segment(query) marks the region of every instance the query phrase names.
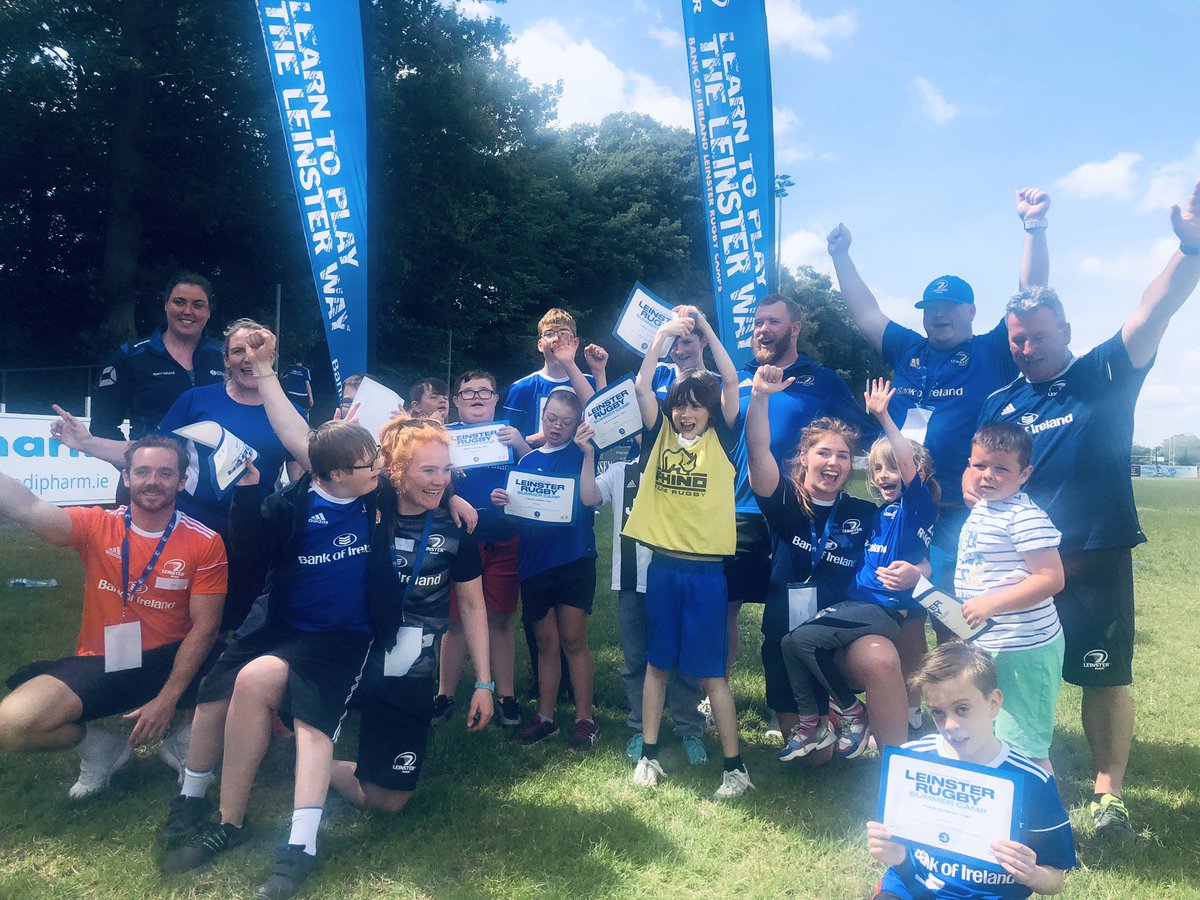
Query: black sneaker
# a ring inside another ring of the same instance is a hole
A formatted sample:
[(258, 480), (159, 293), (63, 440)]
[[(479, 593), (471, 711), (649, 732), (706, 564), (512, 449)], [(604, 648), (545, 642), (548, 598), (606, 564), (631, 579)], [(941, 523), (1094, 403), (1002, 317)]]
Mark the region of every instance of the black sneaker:
[(449, 722), (453, 715), (454, 697), (442, 694), (438, 694), (435, 698), (433, 704), (433, 712), (431, 720), (431, 725), (436, 726)]
[(213, 804), (204, 797), (195, 798), (178, 795), (171, 802), (167, 819), (159, 831), (159, 836), (165, 841), (168, 848), (174, 848), (193, 835), (199, 827), (210, 819), (214, 810)]
[(495, 718), (499, 725), (506, 727), (521, 726), (522, 718), (519, 704), (514, 696), (497, 698), (497, 710)]
[(1132, 824), (1127, 810), (1121, 799), (1111, 794), (1103, 794), (1099, 802), (1093, 801), (1088, 804), (1095, 823), (1094, 837), (1098, 840), (1115, 844), (1125, 844), (1134, 841), (1137, 834)]
[(256, 889), (254, 897), (260, 900), (281, 900), (292, 897), (303, 883), (315, 870), (317, 863), (316, 856), (305, 853), (303, 845), (288, 844), (278, 849), (275, 854), (273, 870), (265, 882)]
[(246, 840), (247, 829), (245, 823), (240, 828), (228, 823), (210, 822), (200, 826), (184, 846), (168, 854), (161, 867), (162, 874), (167, 875), (177, 874), (199, 868), (210, 863), (222, 853), (238, 846)]

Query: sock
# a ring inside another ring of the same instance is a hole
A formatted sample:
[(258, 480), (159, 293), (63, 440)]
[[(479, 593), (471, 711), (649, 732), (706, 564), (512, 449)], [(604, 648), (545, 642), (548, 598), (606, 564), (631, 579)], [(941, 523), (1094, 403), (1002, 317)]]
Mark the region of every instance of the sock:
[(798, 718), (797, 726), (803, 729), (812, 729), (817, 727), (820, 723), (820, 716), (816, 714), (810, 714), (806, 715), (799, 715)]
[(117, 737), (93, 725), (85, 725), (84, 737), (77, 747), (79, 754), (83, 756), (96, 752), (113, 741)]
[(652, 744), (650, 743), (643, 742), (642, 751), (642, 758), (653, 760), (658, 760), (658, 755), (659, 745), (657, 742)]
[(740, 770), (745, 772), (745, 767), (740, 754), (738, 754), (732, 757), (724, 757), (724, 771), (730, 772)]
[(553, 722), (553, 719), (538, 713), (537, 716), (538, 721), (542, 722), (549, 723)]
[(836, 712), (841, 712), (842, 714), (853, 715), (860, 714), (863, 709), (861, 702), (856, 696), (851, 703), (847, 705), (836, 704), (831, 702), (831, 707)]
[(290, 833), (288, 841), (288, 845), (302, 845), (308, 855), (315, 856), (317, 833), (323, 813), (323, 807), (307, 807), (294, 809)]
[(214, 778), (214, 771), (210, 769), (205, 772), (197, 772), (185, 766), (181, 794), (186, 797), (197, 798), (204, 797)]
[(576, 723), (583, 722), (587, 722), (594, 725), (596, 720), (593, 718), (576, 718)]

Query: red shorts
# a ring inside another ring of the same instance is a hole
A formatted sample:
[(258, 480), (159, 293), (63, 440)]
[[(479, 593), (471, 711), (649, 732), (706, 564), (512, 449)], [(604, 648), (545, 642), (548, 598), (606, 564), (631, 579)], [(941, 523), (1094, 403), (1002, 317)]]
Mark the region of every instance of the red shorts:
[[(520, 537), (516, 536), (507, 540), (478, 544), (482, 568), (482, 585), (486, 611), (510, 615), (517, 612), (520, 590), (520, 582), (518, 566)], [(453, 584), (451, 590), (450, 623), (461, 622)]]

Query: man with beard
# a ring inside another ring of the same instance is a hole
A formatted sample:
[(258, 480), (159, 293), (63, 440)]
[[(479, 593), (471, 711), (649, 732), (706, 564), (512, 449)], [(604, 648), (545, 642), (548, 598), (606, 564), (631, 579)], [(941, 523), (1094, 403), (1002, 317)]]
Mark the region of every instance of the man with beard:
[[(740, 416), (743, 422), (750, 402), (754, 373), (761, 364), (783, 368), (782, 380), (794, 379), (790, 385), (772, 398), (770, 409), (770, 450), (781, 470), (786, 470), (785, 462), (795, 454), (801, 430), (818, 417), (835, 417), (857, 428), (865, 441), (871, 440), (879, 429), (859, 407), (843, 379), (836, 373), (798, 352), (798, 340), (803, 328), (802, 310), (796, 302), (781, 294), (769, 295), (759, 302), (754, 319), (752, 343), (754, 362), (746, 364), (739, 374)], [(737, 554), (725, 563), (729, 594), (729, 666), (737, 653), (737, 616), (744, 602), (764, 603), (769, 588), (771, 543), (766, 522), (751, 491), (748, 473), (748, 454), (743, 434), (735, 450)], [(763, 646), (764, 657), (781, 653), (778, 646)]]
[[(183, 484), (189, 457), (177, 441), (151, 434), (128, 445), (123, 478), (132, 498), (129, 506), (109, 511), (98, 507), (61, 509), (41, 500), (15, 479), (0, 474), (0, 516), (24, 527), (44, 541), (77, 550), (85, 565), (83, 615), (75, 655), (23, 666), (6, 682), (12, 691), (0, 704), (0, 747), (14, 751), (56, 750), (76, 746), (81, 756), (80, 776), (68, 793), (73, 799), (89, 796), (106, 788), (113, 772), (129, 760), (132, 748), (162, 740), (177, 708), (191, 708), (200, 676), (217, 654), (216, 641), (226, 591), (227, 568), (224, 544), (211, 529), (175, 509), (175, 498)], [(121, 713), (135, 724), (127, 739), (85, 723)]]

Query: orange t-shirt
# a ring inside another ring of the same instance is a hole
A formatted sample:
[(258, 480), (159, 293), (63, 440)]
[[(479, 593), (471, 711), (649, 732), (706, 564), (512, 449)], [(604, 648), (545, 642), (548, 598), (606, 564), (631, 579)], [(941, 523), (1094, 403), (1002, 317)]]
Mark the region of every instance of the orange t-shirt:
[[(193, 518), (178, 512), (174, 528), (153, 570), (123, 611), (121, 549), (125, 531), (124, 506), (110, 511), (95, 507), (66, 509), (72, 520), (71, 544), (85, 563), (85, 582), (83, 612), (76, 653), (81, 656), (104, 655), (104, 626), (134, 620), (140, 620), (143, 651), (182, 640), (191, 628), (190, 601), (191, 595), (225, 595), (227, 586), (227, 558), (221, 536)], [(132, 526), (129, 537), (129, 576), (131, 588), (148, 565), (162, 534), (148, 534)]]

